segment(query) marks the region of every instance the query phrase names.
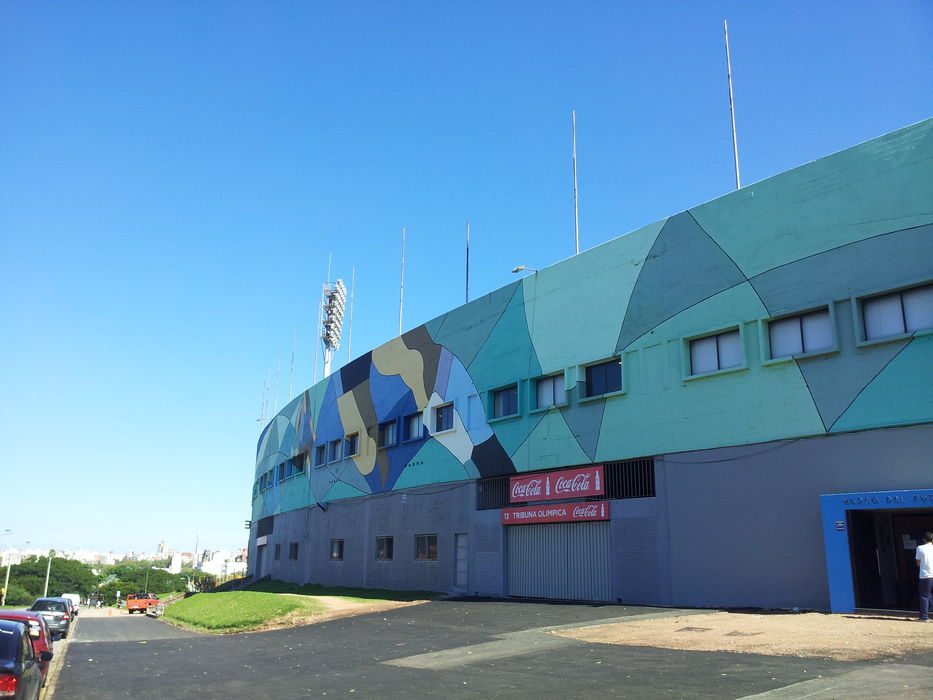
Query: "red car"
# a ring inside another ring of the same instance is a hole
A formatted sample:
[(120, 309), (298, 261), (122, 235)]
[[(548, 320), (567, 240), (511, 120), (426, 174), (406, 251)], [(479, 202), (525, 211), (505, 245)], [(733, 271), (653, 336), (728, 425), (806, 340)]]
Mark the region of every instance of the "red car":
[[(41, 659), (41, 652), (45, 651), (52, 652), (53, 644), (52, 635), (44, 618), (39, 613), (22, 610), (6, 610), (0, 610), (0, 619), (22, 622), (28, 626), (30, 639), (37, 659)], [(47, 660), (41, 661), (39, 663), (44, 685), (51, 657), (51, 654)]]

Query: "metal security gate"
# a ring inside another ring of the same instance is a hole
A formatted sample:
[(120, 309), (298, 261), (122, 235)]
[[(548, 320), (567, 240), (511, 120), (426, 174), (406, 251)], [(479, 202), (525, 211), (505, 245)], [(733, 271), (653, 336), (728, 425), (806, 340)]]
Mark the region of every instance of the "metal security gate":
[(611, 601), (611, 557), (609, 521), (539, 524), (507, 527), (508, 551), (508, 592), (510, 596), (593, 601)]

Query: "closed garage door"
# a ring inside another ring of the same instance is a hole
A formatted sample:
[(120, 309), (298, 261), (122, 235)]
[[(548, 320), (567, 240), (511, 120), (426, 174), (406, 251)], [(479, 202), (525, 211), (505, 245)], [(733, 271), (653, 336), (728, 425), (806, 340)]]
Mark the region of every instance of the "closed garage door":
[(610, 521), (595, 522), (542, 524), (508, 527), (508, 587), (510, 596), (574, 600), (611, 601)]

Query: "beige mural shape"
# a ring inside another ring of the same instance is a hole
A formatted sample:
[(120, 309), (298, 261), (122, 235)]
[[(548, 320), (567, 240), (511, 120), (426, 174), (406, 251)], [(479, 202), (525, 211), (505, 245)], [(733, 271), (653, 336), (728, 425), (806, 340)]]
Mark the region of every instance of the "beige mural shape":
[(408, 348), (403, 342), (400, 336), (372, 351), (372, 363), (380, 374), (386, 376), (399, 375), (412, 392), (417, 408), (422, 411), (428, 403), (428, 396), (427, 389), (424, 385), (424, 360), (419, 351)]
[(359, 439), (358, 454), (351, 458), (358, 471), (364, 476), (370, 474), (375, 467), (376, 445), (374, 438), (370, 435), (364, 426), (364, 422), (352, 392), (347, 392), (337, 397), (337, 405), (340, 418), (346, 434), (358, 433)]

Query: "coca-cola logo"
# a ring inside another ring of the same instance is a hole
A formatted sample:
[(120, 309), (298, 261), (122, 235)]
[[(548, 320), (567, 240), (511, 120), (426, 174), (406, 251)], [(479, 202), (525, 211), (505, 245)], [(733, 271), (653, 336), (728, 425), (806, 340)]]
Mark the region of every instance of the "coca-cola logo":
[(588, 504), (586, 505), (575, 506), (573, 510), (573, 518), (595, 518), (597, 515), (597, 504)]
[(590, 490), (590, 472), (585, 473), (579, 473), (568, 479), (562, 476), (557, 477), (554, 489), (556, 493), (586, 492)]
[(511, 494), (513, 500), (518, 499), (529, 499), (533, 497), (541, 496), (543, 479), (532, 479), (527, 481), (518, 481), (513, 484)]

